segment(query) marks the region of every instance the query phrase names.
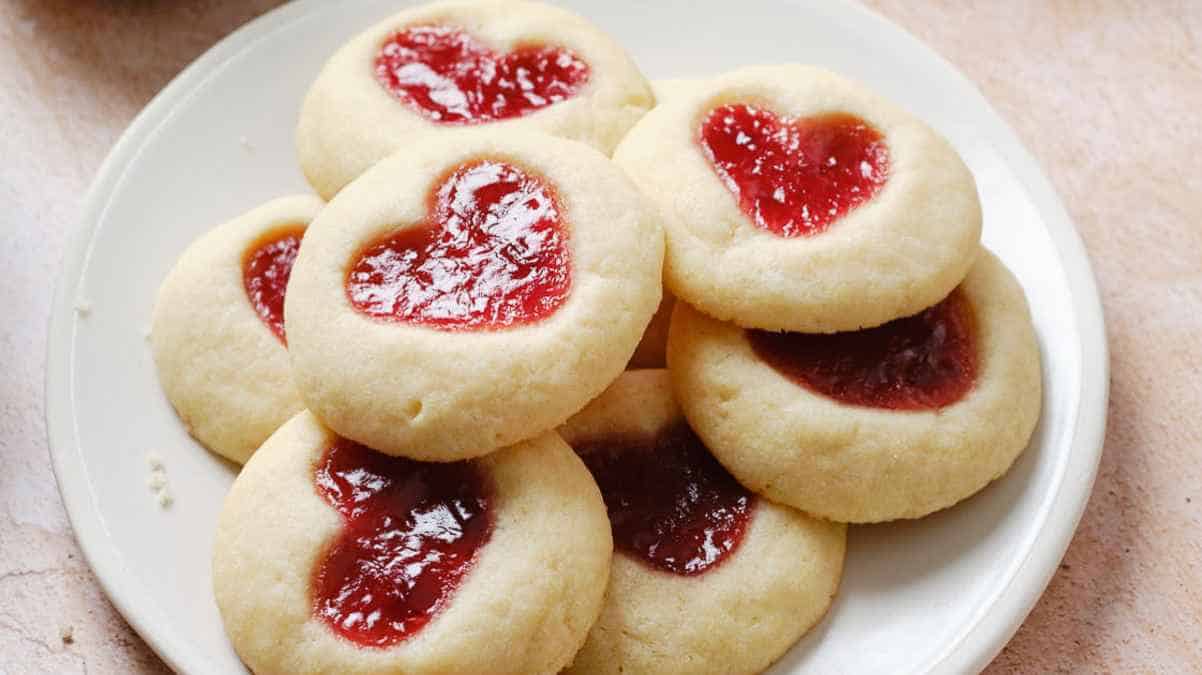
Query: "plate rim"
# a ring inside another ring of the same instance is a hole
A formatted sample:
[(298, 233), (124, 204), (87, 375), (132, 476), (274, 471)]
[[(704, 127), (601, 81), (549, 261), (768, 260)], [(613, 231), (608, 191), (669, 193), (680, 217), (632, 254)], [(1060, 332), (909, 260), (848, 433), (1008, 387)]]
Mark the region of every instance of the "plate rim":
[[(1046, 499), (1049, 507), (1027, 553), (998, 588), (990, 604), (929, 663), (926, 673), (980, 672), (997, 656), (1024, 621), (1057, 570), (1087, 505), (1102, 454), (1109, 392), (1109, 354), (1102, 306), (1088, 254), (1070, 216), (1045, 173), (1015, 133), (973, 83), (955, 65), (903, 27), (853, 0), (826, 2), (825, 13), (846, 12), (937, 63), (947, 76), (975, 95), (979, 107), (989, 116), (990, 135), (1001, 141), (994, 146), (1035, 204), (1058, 256), (1070, 296), (1081, 354), (1078, 402), (1067, 457), (1061, 464), (1058, 483)], [(185, 68), (139, 112), (104, 159), (87, 192), (75, 230), (69, 236), (53, 299), (48, 329), (44, 401), (48, 446), (61, 498), (80, 549), (109, 601), (152, 650), (178, 673), (195, 666), (191, 651), (173, 634), (154, 630), (153, 621), (161, 612), (156, 602), (136, 583), (112, 541), (103, 516), (94, 508), (95, 496), (82, 462), (73, 401), (73, 384), (76, 293), (90, 254), (94, 233), (126, 171), (177, 108), (187, 102), (207, 79), (219, 73), (225, 64), (264, 39), (326, 5), (320, 0), (298, 0), (263, 14), (230, 33)], [(780, 0), (794, 5), (801, 0)]]

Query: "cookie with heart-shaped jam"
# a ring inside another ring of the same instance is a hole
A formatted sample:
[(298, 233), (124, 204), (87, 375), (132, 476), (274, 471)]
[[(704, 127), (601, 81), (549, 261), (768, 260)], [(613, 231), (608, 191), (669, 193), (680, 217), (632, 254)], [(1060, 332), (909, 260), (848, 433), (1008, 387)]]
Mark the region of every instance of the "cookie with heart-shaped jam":
[(270, 434), (304, 407), (290, 377), (283, 312), (286, 286), (306, 227), (325, 205), (314, 196), (295, 196), (274, 200), (206, 233), (187, 248), (160, 287), (153, 314), (150, 341), (162, 388), (190, 433), (207, 448), (235, 462), (243, 463)]
[(370, 170), (340, 193), (310, 227), (289, 288), (286, 325), (295, 379), (308, 408), (338, 433), (386, 453), (430, 461), (448, 461), (479, 456), (556, 427), (602, 391), (625, 368), (661, 299), (663, 235), (653, 210), (622, 171), (600, 153), (581, 143), (540, 134), (464, 132), (424, 138)]
[(1019, 283), (993, 254), (983, 251), (965, 281), (943, 300), (919, 313), (867, 330), (832, 334), (785, 333), (744, 329), (709, 317), (678, 301), (669, 330), (668, 362), (677, 395), (690, 422), (716, 456), (741, 483), (771, 499), (832, 520), (859, 523), (920, 517), (963, 500), (1004, 474), (1029, 443), (1042, 409), (1040, 354), (1026, 300)]
[(759, 673), (776, 660), (824, 615), (839, 585), (845, 550), (845, 525), (819, 520), (764, 499), (745, 489), (719, 464), (688, 425), (674, 399), (667, 370), (635, 370), (624, 373), (607, 391), (559, 429), (562, 436), (580, 455), (598, 483), (609, 513), (615, 551), (608, 591), (601, 614), (567, 673), (730, 673)]
[(746, 327), (811, 332), (836, 332), (870, 327), (923, 310), (947, 295), (965, 277), (979, 246), (982, 216), (973, 177), (951, 146), (924, 123), (858, 84), (821, 69), (798, 65), (750, 67), (678, 88), (630, 131), (613, 156), (661, 210), (667, 238), (665, 284), (672, 293), (708, 315)]
[(552, 674), (567, 665), (599, 613), (610, 567), (612, 544), (604, 503), (585, 465), (553, 431), (471, 462), (425, 463), (381, 454), (336, 435), (305, 410), (272, 434), (237, 477), (218, 518), (212, 567), (214, 592), (225, 629), (236, 651), (252, 672), (298, 675), (325, 673), (445, 673)]
[(408, 145), (415, 135), (447, 133), (468, 126), (486, 127), (501, 135), (513, 130), (542, 132), (586, 142), (608, 155), (631, 126), (654, 104), (649, 84), (620, 46), (592, 24), (564, 9), (525, 0), (451, 0), (409, 8), (363, 32), (333, 55), (312, 85), (301, 110), (297, 135), (300, 165), (313, 187), (327, 199), (380, 159)]

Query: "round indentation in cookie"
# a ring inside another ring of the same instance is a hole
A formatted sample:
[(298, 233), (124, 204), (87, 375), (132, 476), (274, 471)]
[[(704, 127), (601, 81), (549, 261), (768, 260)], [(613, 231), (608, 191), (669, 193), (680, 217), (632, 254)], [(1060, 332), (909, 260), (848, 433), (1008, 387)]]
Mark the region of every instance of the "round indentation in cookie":
[[(612, 557), (612, 541), (601, 497), (584, 464), (556, 434), (548, 433), (468, 463), (426, 464), (381, 455), (337, 436), (305, 410), (274, 433), (238, 475), (223, 506), (214, 539), (213, 588), (223, 624), (236, 652), (253, 672), (303, 675), (321, 673), (556, 673), (570, 661), (600, 610)], [(495, 649), (497, 645), (523, 645), (523, 649)]]
[(964, 279), (980, 245), (982, 215), (973, 176), (951, 145), (920, 120), (858, 84), (819, 68), (797, 65), (748, 67), (681, 87), (640, 120), (615, 151), (614, 157), (659, 208), (668, 240), (664, 284), (673, 295), (711, 316), (747, 328), (815, 333), (861, 330), (917, 313), (941, 300)]
[(477, 457), (557, 426), (595, 397), (626, 367), (661, 299), (663, 243), (657, 215), (626, 175), (604, 156), (584, 144), (541, 134), (497, 134), (474, 128), (421, 138), (364, 174), (335, 199), (306, 232), (286, 298), (287, 329), (294, 379), (309, 409), (341, 435), (388, 454), (426, 461), (453, 461)]
[(582, 141), (608, 155), (639, 118), (655, 104), (650, 85), (620, 45), (582, 17), (558, 7), (525, 0), (450, 0), (413, 6), (373, 26), (347, 43), (330, 58), (306, 95), (297, 127), (297, 153), (305, 176), (318, 193), (328, 199), (377, 162), (409, 145), (414, 137), (452, 133), (465, 127), (489, 128), (501, 136), (512, 131), (539, 132)]
[(343, 516), (346, 525), (314, 572), (315, 612), (336, 632), (358, 644), (385, 648), (408, 638), (424, 627), (447, 602), (471, 567), (480, 548), (488, 541), (493, 523), (491, 488), (475, 466), (465, 463), (433, 464), (387, 456), (345, 439), (334, 440), (316, 465), (315, 482), (319, 494)]
[(501, 56), (458, 27), (432, 25), (409, 27), (395, 34), (385, 42), (375, 62), (376, 75), (382, 85), (399, 99), (412, 106), (430, 121), (446, 124), (473, 124), (522, 116), (568, 99), (577, 94), (588, 81), (590, 66), (569, 50), (560, 47), (524, 45)]
[(811, 236), (822, 232), (853, 209), (871, 199), (885, 183), (889, 167), (888, 150), (881, 134), (861, 119), (847, 114), (831, 113), (799, 120), (782, 120), (772, 111), (741, 103), (724, 105), (710, 111), (702, 122), (699, 141), (718, 174), (737, 199), (741, 209), (760, 228), (782, 237)]
[(552, 189), (541, 179), (505, 162), (484, 160), (458, 168), (431, 193), (428, 222), (401, 230), (363, 249), (351, 266), (346, 282), (348, 295), (355, 308), (374, 317), (392, 319), (450, 330), (479, 328), (488, 329), (535, 322), (553, 313), (565, 300), (571, 287), (571, 264), (566, 227)]
[(282, 342), (286, 343), (283, 311), (287, 285), (303, 236), (304, 226), (295, 225), (284, 227), (270, 233), (247, 250), (244, 260), (244, 286), (252, 306), (260, 318)]
[(674, 387), (692, 427), (720, 461), (743, 485), (777, 502), (840, 522), (873, 522), (920, 517), (966, 499), (1006, 472), (1029, 442), (1039, 418), (1042, 391), (1039, 352), (1023, 289), (995, 256), (983, 251), (963, 284), (947, 300), (920, 315), (859, 334), (823, 336), (766, 336), (784, 344), (787, 353), (764, 353), (763, 336), (714, 319), (678, 302), (669, 331), (668, 359)]
[(898, 410), (938, 409), (952, 404), (964, 397), (976, 381), (978, 356), (972, 311), (960, 290), (955, 290), (946, 300), (914, 316), (898, 319), (878, 327), (849, 333), (817, 334), (748, 331), (748, 340), (757, 355), (776, 370), (815, 392), (847, 404)]
[(325, 204), (312, 195), (276, 199), (206, 233), (186, 249), (160, 287), (153, 314), (150, 341), (162, 388), (191, 435), (209, 449), (235, 462), (244, 462), (273, 431), (304, 407), (293, 384), (284, 341), (283, 306), (290, 272), (304, 229)]
[(672, 395), (670, 378), (665, 370), (637, 370), (624, 373), (601, 395), (559, 429), (561, 434), (580, 454), (600, 484), (614, 532), (615, 552), (608, 591), (601, 615), (567, 673), (758, 673), (767, 668), (823, 616), (837, 589), (843, 565), (846, 528), (753, 496), (733, 481), (688, 428)]
[(700, 574), (718, 565), (739, 546), (756, 502), (755, 497), (744, 488), (712, 457), (689, 427), (682, 421), (647, 439), (602, 438), (574, 446), (599, 485), (607, 506), (616, 548), (641, 560), (655, 568), (682, 575)]

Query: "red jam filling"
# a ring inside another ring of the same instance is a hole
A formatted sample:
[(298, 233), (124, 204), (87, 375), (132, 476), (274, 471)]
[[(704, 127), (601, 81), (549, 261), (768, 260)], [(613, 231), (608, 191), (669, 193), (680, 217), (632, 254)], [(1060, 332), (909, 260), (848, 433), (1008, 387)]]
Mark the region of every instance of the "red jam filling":
[(260, 318), (282, 342), (286, 343), (284, 323), (284, 305), (286, 290), (293, 265), (296, 259), (304, 232), (304, 226), (295, 226), (278, 231), (256, 243), (244, 256), (243, 267), (244, 286), (250, 303)]
[(978, 365), (974, 318), (968, 302), (958, 289), (941, 303), (914, 316), (896, 320), (879, 327), (860, 331), (829, 334), (780, 333), (761, 331), (747, 331), (749, 341), (758, 356), (779, 372), (812, 391), (851, 405), (898, 410), (927, 410), (945, 407), (963, 398), (975, 383)]
[(773, 112), (745, 104), (731, 104), (713, 109), (702, 122), (700, 141), (717, 173), (737, 199), (741, 209), (758, 227), (782, 237), (812, 236), (821, 233), (850, 211), (873, 197), (887, 180), (890, 156), (882, 135), (859, 118), (849, 114), (835, 113), (795, 120), (781, 120)]
[(397, 33), (385, 42), (375, 61), (376, 78), (391, 93), (433, 122), (447, 124), (474, 124), (522, 116), (573, 97), (582, 89), (589, 79), (590, 67), (573, 53), (563, 48), (544, 46), (525, 46), (500, 56), (458, 28), (439, 26), (417, 26)]
[(344, 517), (344, 528), (315, 567), (313, 583), (314, 611), (333, 630), (350, 641), (367, 647), (388, 647), (413, 636), (444, 607), (471, 568), (481, 547), (490, 539), (493, 523), (491, 490), (486, 478), (469, 463), (434, 464), (387, 456), (341, 438), (331, 445), (317, 464), (314, 477), (317, 493)]
[(430, 194), (429, 218), (423, 223), (397, 232), (367, 246), (352, 265), (346, 281), (347, 294), (353, 306), (371, 317), (420, 324), (443, 330), (492, 329), (532, 323), (550, 316), (566, 299), (571, 286), (570, 259), (567, 231), (553, 190), (546, 182), (509, 164), (486, 160), (460, 166)]
[(682, 422), (647, 440), (610, 439), (580, 444), (576, 449), (598, 483), (608, 510), (616, 548), (657, 569), (681, 575), (697, 575), (715, 567), (735, 551), (741, 542), (755, 504), (755, 497), (745, 489), (717, 462), (690, 428)]

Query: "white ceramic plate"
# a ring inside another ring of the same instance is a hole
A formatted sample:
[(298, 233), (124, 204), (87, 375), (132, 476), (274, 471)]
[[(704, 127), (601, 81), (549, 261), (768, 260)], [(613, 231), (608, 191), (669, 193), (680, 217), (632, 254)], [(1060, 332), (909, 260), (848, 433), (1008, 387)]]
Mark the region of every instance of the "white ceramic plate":
[[(1045, 363), (1044, 417), (1031, 446), (1006, 477), (964, 504), (917, 522), (852, 528), (842, 591), (827, 617), (773, 669), (773, 673), (949, 673), (982, 669), (1009, 639), (1045, 587), (1070, 540), (1093, 483), (1105, 424), (1108, 362), (1099, 301), (1083, 247), (1049, 183), (1015, 137), (969, 81), (914, 37), (857, 5), (834, 1), (788, 2), (781, 0), (619, 2), (615, 0), (566, 1), (619, 39), (652, 78), (700, 76), (751, 63), (793, 61), (821, 64), (867, 83), (913, 111), (950, 137), (976, 175), (985, 210), (985, 242), (1018, 274), (1031, 302)], [(188, 437), (161, 393), (144, 337), (157, 287), (184, 247), (206, 229), (275, 196), (307, 190), (294, 161), (293, 130), (301, 96), (327, 56), (348, 37), (407, 3), (402, 0), (339, 2), (301, 0), (251, 23), (208, 52), (165, 89), (132, 124), (96, 177), (58, 289), (49, 344), (47, 403), (50, 444), (61, 491), (83, 550), (112, 601), (149, 644), (176, 670), (188, 674), (244, 672), (224, 636), (210, 589), (210, 546), (219, 507), (235, 469), (204, 451)], [(163, 456), (175, 505), (160, 510), (147, 485), (149, 451)]]

